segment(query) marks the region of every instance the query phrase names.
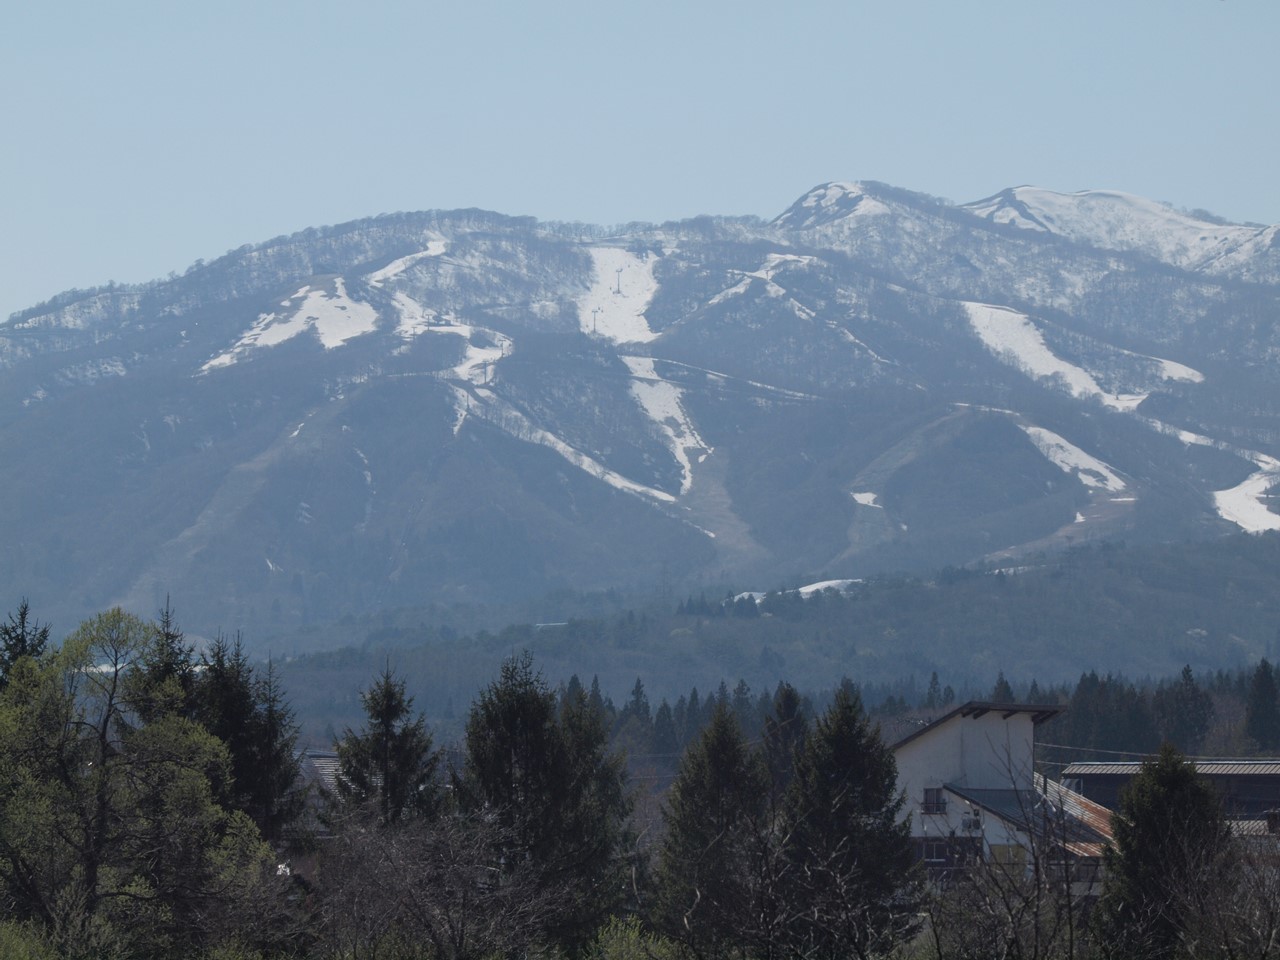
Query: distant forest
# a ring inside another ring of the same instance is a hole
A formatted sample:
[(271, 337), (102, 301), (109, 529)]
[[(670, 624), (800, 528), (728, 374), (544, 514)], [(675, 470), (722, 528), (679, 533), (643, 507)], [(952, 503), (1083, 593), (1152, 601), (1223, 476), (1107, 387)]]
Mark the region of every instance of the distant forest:
[[(276, 660), (292, 695), (305, 736), (321, 740), (360, 715), (356, 689), (390, 663), (402, 674), (430, 720), (444, 730), (458, 726), (467, 701), (490, 680), (502, 658), (527, 649), (553, 684), (596, 677), (603, 692), (621, 701), (639, 676), (652, 700), (674, 702), (696, 685), (704, 695), (724, 682), (732, 689), (740, 679), (759, 695), (785, 680), (816, 695), (832, 692), (843, 676), (859, 686), (872, 709), (891, 697), (911, 707), (923, 703), (931, 675), (943, 676), (961, 698), (988, 694), (998, 673), (1019, 688), (1061, 689), (1091, 670), (1151, 688), (1189, 665), (1200, 678), (1243, 669), (1280, 652), (1280, 534), (1262, 534), (1190, 544), (1081, 546), (1059, 555), (1024, 560), (1003, 569), (945, 568), (931, 577), (884, 576), (804, 598), (793, 589), (772, 590), (757, 602), (732, 590), (652, 597), (632, 602), (616, 593), (554, 597), (523, 612), (545, 620), (484, 629), (483, 611), (458, 607), (389, 611), (374, 620), (349, 620), (307, 638), (307, 646), (329, 645), (338, 649)], [(275, 651), (290, 644), (273, 639)]]

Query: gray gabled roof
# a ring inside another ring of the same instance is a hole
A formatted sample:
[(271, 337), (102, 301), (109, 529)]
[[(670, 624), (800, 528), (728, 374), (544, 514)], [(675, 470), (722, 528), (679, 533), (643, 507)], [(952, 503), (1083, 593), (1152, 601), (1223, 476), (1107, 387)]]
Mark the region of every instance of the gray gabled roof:
[(1006, 719), (1020, 713), (1031, 714), (1033, 724), (1038, 725), (1064, 712), (1066, 708), (1059, 705), (998, 703), (986, 701), (968, 701), (892, 744), (891, 749), (896, 750), (936, 728), (956, 718), (977, 718), (991, 712), (1000, 712)]

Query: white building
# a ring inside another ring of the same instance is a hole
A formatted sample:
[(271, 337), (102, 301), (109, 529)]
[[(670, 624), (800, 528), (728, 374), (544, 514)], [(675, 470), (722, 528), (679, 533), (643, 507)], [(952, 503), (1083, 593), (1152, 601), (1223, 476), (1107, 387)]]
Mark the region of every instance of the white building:
[(954, 869), (973, 857), (1008, 864), (1025, 863), (1036, 845), (1057, 864), (1068, 863), (1088, 893), (1095, 881), (1103, 847), (1111, 839), (1109, 811), (1056, 783), (1046, 783), (1034, 770), (1035, 727), (1062, 712), (1061, 706), (1008, 704), (970, 701), (914, 731), (893, 746), (898, 772), (898, 787), (907, 797), (899, 818), (908, 819), (919, 858), (935, 873)]

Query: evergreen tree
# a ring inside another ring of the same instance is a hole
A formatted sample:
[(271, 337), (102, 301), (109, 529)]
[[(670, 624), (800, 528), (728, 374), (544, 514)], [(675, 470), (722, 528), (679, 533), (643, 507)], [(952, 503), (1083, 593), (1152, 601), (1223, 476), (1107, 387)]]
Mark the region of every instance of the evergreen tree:
[(923, 705), (927, 709), (938, 709), (942, 704), (942, 693), (937, 672), (932, 672), (929, 684)]
[(906, 936), (914, 925), (919, 900), (909, 836), (910, 822), (896, 820), (905, 800), (897, 791), (894, 757), (866, 716), (857, 693), (844, 686), (803, 744), (787, 798), (788, 856), (795, 866), (790, 893), (795, 897), (793, 950), (796, 956), (837, 958), (879, 955)]
[(686, 752), (669, 793), (663, 815), (666, 826), (656, 869), (656, 908), (659, 921), (670, 936), (682, 942), (698, 956), (725, 956), (742, 943), (744, 931), (754, 925), (757, 914), (758, 837), (764, 818), (765, 775), (759, 760), (749, 749), (739, 726), (727, 704), (717, 704), (707, 727)]
[(734, 689), (731, 703), (733, 711), (744, 733), (749, 736), (756, 736), (759, 728), (759, 722), (755, 713), (755, 705), (752, 698), (750, 687), (744, 679), (740, 679)]
[(1163, 683), (1155, 691), (1153, 705), (1163, 739), (1187, 753), (1194, 753), (1208, 733), (1214, 712), (1212, 698), (1199, 686), (1189, 665), (1185, 665), (1179, 680), (1171, 684)]
[(244, 811), (250, 804), (250, 783), (254, 777), (257, 760), (254, 742), (255, 703), (253, 670), (244, 651), (242, 637), (237, 633), (233, 642), (220, 633), (203, 657), (194, 692), (194, 711), (197, 721), (227, 746), (231, 756), (231, 778), (217, 785), (223, 803)]
[(991, 702), (996, 703), (1015, 703), (1015, 696), (1011, 686), (1004, 676), (1003, 671), (999, 671), (997, 679), (991, 695)]
[(457, 785), (463, 807), (471, 811), (488, 810), (501, 826), (505, 848), (494, 852), (496, 861), (510, 865), (527, 864), (542, 872), (544, 883), (564, 892), (562, 906), (547, 916), (547, 933), (567, 945), (582, 945), (623, 895), (622, 875), (627, 837), (625, 826), (630, 810), (621, 756), (609, 753), (603, 716), (585, 696), (557, 711), (556, 700), (526, 654), (505, 661), (498, 680), (485, 689), (473, 704), (466, 724), (464, 772)]
[(1255, 669), (1250, 680), (1246, 709), (1245, 733), (1264, 751), (1272, 752), (1280, 747), (1280, 703), (1277, 698), (1277, 684), (1274, 671), (1268, 660), (1264, 658)]
[(434, 817), (441, 805), (441, 794), (436, 774), (439, 760), (422, 716), (412, 717), (413, 699), (407, 696), (404, 681), (396, 678), (388, 666), (370, 688), (360, 695), (367, 720), (363, 730), (357, 733), (347, 728), (337, 746), (339, 763), (338, 794), (348, 808), (374, 810), (380, 822), (388, 826), (407, 819)]
[(297, 788), (300, 772), (300, 761), (296, 747), (298, 732), (293, 710), (285, 695), (273, 662), (269, 660), (265, 675), (255, 681), (255, 698), (257, 703), (252, 740), (256, 759), (254, 774), (248, 788), (248, 812), (268, 842), (279, 845), (283, 840), (285, 829), (303, 812), (306, 797)]
[(194, 718), (197, 714), (195, 702), (196, 671), (194, 650), (176, 623), (170, 603), (166, 599), (166, 604), (130, 674), (130, 682), (134, 684), (137, 708), (143, 721), (150, 722), (164, 715), (173, 714)]
[(776, 805), (786, 793), (793, 779), (796, 759), (808, 735), (808, 725), (800, 695), (790, 684), (780, 682), (776, 690), (770, 714), (766, 718), (764, 726), (763, 748), (765, 763), (768, 775), (771, 798)]
[(20, 601), (17, 612), (9, 614), (7, 623), (0, 623), (0, 691), (6, 686), (11, 672), (19, 659), (25, 657), (38, 658), (43, 654), (49, 639), (50, 627), (30, 618), (28, 601), (24, 596)]
[(152, 637), (151, 626), (117, 608), (86, 621), (46, 663), (23, 657), (0, 700), (0, 896), (18, 918), (45, 926), (60, 938), (68, 956), (193, 956), (222, 939), (233, 939), (251, 915), (262, 915), (274, 895), (275, 858), (246, 815), (219, 805), (213, 785), (230, 779), (227, 746), (191, 720), (172, 714), (140, 723), (128, 676)]
[(664, 760), (672, 759), (679, 752), (679, 746), (672, 709), (664, 698), (661, 702), (654, 716), (653, 733), (653, 749), (655, 753), (661, 755)]
[(1166, 743), (1156, 759), (1147, 762), (1121, 793), (1119, 809), (1112, 816), (1114, 844), (1106, 850), (1104, 891), (1099, 906), (1099, 943), (1105, 956), (1126, 960), (1160, 960), (1173, 956), (1187, 927), (1189, 898), (1197, 886), (1221, 884), (1223, 878), (1214, 875), (1217, 851), (1229, 842), (1230, 833), (1223, 816), (1220, 800), (1212, 787), (1175, 748)]

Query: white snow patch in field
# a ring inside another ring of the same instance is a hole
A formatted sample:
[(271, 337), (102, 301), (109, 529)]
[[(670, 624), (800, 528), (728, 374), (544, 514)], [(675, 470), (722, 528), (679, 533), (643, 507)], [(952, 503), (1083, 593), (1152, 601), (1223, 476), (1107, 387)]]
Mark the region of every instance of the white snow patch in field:
[(366, 279), (369, 284), (379, 288), (383, 282), (398, 275), (413, 264), (423, 259), (442, 255), (446, 249), (446, 242), (442, 239), (428, 240), (425, 250), (396, 259), (384, 267), (367, 275)]
[(693, 465), (706, 459), (713, 449), (703, 441), (682, 403), (682, 390), (677, 386), (661, 378), (656, 372), (654, 359), (645, 357), (623, 356), (622, 359), (632, 374), (631, 391), (641, 407), (666, 437), (668, 446), (682, 469), (681, 494), (687, 493), (692, 485)]
[(587, 249), (593, 262), (593, 277), (591, 287), (577, 300), (580, 328), (583, 332), (602, 336), (615, 342), (648, 342), (656, 337), (644, 315), (658, 287), (653, 272), (659, 258), (647, 252), (642, 258), (622, 248), (610, 246), (594, 246)]
[(1146, 398), (1147, 394), (1112, 394), (1104, 391), (1087, 371), (1056, 356), (1046, 345), (1040, 332), (1026, 315), (1009, 308), (977, 303), (964, 303), (971, 325), (989, 351), (1037, 379), (1059, 379), (1073, 397), (1096, 397), (1109, 407), (1122, 411), (1134, 409)]
[(1080, 481), (1088, 487), (1115, 492), (1126, 490), (1126, 485), (1109, 465), (1083, 451), (1056, 433), (1040, 427), (1018, 424), (1045, 457), (1065, 472), (1077, 476)]
[(287, 315), (272, 313), (261, 314), (253, 325), (233, 347), (204, 364), (202, 372), (233, 364), (255, 348), (275, 346), (307, 331), (312, 331), (326, 349), (332, 349), (357, 336), (371, 332), (376, 328), (377, 314), (371, 305), (348, 297), (342, 277), (333, 280), (333, 293), (305, 286), (281, 304), (294, 310)]
[(878, 504), (877, 499), (877, 494), (870, 492), (852, 492), (851, 496), (860, 505), (883, 509), (882, 505)]

